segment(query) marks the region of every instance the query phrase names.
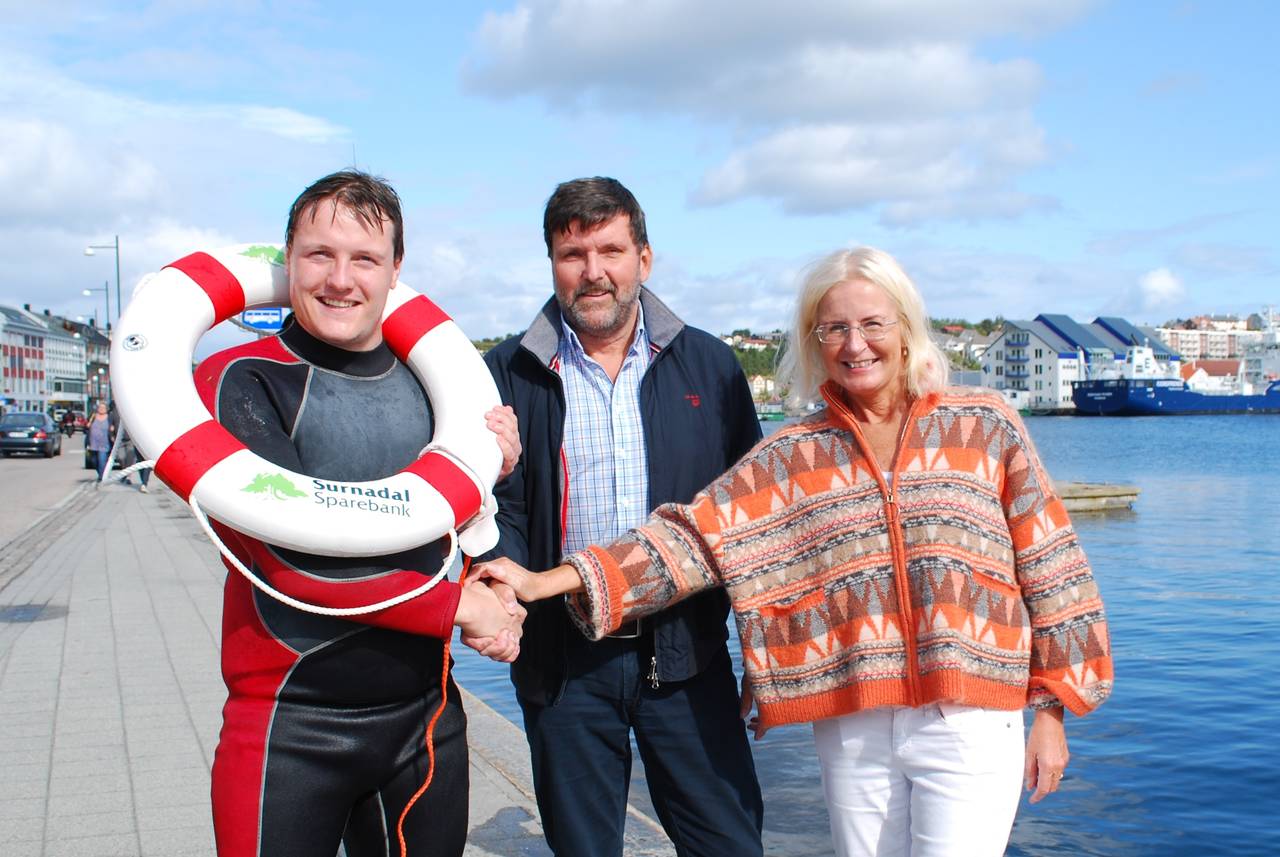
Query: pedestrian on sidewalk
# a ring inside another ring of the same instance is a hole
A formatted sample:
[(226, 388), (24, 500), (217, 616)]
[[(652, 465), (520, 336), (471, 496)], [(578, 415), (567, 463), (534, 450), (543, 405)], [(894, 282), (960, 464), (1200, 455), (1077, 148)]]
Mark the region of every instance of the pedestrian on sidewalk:
[[(485, 355), (502, 395), (519, 417), (523, 455), (511, 478), (498, 485), (500, 542), (495, 552), (539, 570), (553, 567), (568, 553), (617, 538), (662, 503), (687, 501), (749, 449), (762, 435), (748, 384), (731, 349), (712, 335), (686, 325), (645, 286), (653, 261), (642, 209), (631, 192), (615, 179), (600, 177), (563, 182), (546, 203), (543, 226), (555, 291), (523, 335), (507, 340)], [(512, 673), (530, 747), (536, 795), (546, 840), (558, 857), (621, 857), (634, 734), (659, 820), (681, 857), (760, 856), (763, 810), (759, 785), (739, 711), (738, 689), (726, 644), (728, 601), (723, 591), (708, 591), (590, 641), (572, 623), (562, 601), (545, 601), (529, 609), (525, 641)]]
[[(120, 439), (119, 444), (117, 465), (122, 469), (126, 469), (137, 463), (138, 458), (136, 449), (129, 434), (127, 426), (119, 433), (121, 423), (113, 400), (109, 406), (110, 432), (113, 444), (118, 432)], [(150, 478), (151, 468), (143, 468), (137, 472), (139, 477), (141, 493), (149, 493), (148, 483)], [(119, 479), (122, 484), (131, 485), (132, 481), (127, 475)]]
[(97, 481), (99, 485), (103, 480), (114, 435), (111, 431), (111, 422), (108, 411), (108, 407), (105, 401), (99, 401), (96, 406), (94, 414), (90, 417), (86, 431), (86, 440), (87, 448), (92, 452), (92, 458), (97, 474)]
[[(349, 855), (383, 854), (401, 831), (415, 856), (457, 857), (463, 853), (468, 823), (468, 768), (465, 717), (446, 657), (446, 642), (457, 624), (464, 642), (498, 660), (510, 661), (518, 651), (523, 608), (482, 584), (463, 587), (446, 580), (410, 601), (370, 614), (344, 619), (305, 612), (264, 595), (228, 564), (223, 613), (222, 664), (228, 695), (212, 775), (213, 816), (219, 857), (311, 857), (335, 854), (344, 838)], [(350, 169), (321, 179), (302, 192), (291, 208), (285, 235), (292, 322), (278, 335), (221, 352), (205, 360), (196, 371), (197, 388), (219, 422), (254, 453), (283, 468), (325, 479), (359, 482), (390, 476), (415, 461), (433, 437), (433, 409), (420, 383), (382, 340), (381, 323), (388, 294), (395, 287), (404, 252), (400, 198), (385, 181)], [(416, 588), (439, 568), (445, 553), (440, 541), (393, 555), (350, 558), (320, 556), (273, 546), (218, 525), (219, 534), (238, 559), (283, 594), (328, 608), (375, 602)], [(514, 415), (500, 407), (488, 414), (509, 471), (519, 451)], [(434, 772), (430, 787), (417, 799), (430, 767)], [(429, 722), (431, 748), (423, 740)]]

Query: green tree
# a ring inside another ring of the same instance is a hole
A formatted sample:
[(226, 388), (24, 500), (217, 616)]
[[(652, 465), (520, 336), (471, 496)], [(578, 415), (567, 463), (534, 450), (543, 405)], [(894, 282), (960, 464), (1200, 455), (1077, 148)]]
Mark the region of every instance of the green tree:
[(243, 492), (261, 494), (270, 492), (274, 498), (279, 500), (306, 497), (306, 493), (296, 488), (283, 474), (263, 472), (258, 474), (250, 484), (242, 489)]
[(976, 330), (984, 336), (988, 335), (994, 331), (1003, 328), (1004, 320), (1001, 315), (997, 315), (994, 319), (989, 318), (985, 318), (976, 325)]
[(495, 337), (488, 337), (471, 341), (473, 346), (482, 354), (509, 338), (518, 335), (514, 333), (507, 333), (507, 334)]
[(277, 266), (284, 266), (284, 253), (278, 248), (271, 245), (253, 245), (240, 252), (243, 256), (260, 259)]
[(734, 353), (747, 376), (761, 375), (770, 378), (774, 376), (777, 363), (778, 349), (774, 347), (767, 347), (763, 349), (734, 349)]

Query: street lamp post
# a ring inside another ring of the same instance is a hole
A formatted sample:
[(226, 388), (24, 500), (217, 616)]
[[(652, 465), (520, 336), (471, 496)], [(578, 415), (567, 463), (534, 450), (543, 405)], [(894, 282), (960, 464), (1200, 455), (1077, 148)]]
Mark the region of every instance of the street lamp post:
[(82, 293), (85, 296), (91, 296), (96, 292), (104, 292), (106, 314), (105, 329), (110, 329), (110, 292), (108, 283), (104, 281), (104, 286), (100, 288), (85, 288)]
[[(110, 245), (87, 245), (84, 250), (84, 255), (89, 256), (96, 255), (94, 251), (110, 249), (114, 251), (115, 259), (116, 293), (117, 299), (117, 316), (123, 307), (121, 298), (120, 281), (120, 263), (119, 238), (117, 234), (114, 238), (114, 243)], [(108, 315), (107, 322), (110, 323), (109, 310)]]

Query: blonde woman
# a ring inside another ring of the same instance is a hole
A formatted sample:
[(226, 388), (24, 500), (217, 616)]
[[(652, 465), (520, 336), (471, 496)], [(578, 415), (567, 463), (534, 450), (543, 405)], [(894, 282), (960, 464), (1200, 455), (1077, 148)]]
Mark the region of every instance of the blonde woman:
[[(593, 637), (704, 589), (724, 586), (734, 606), (749, 686), (743, 712), (754, 696), (756, 736), (776, 725), (812, 721), (837, 855), (998, 855), (1004, 852), (1023, 783), (1035, 802), (1058, 789), (1068, 758), (1063, 709), (1082, 716), (1102, 703), (1112, 688), (1112, 667), (1102, 601), (1070, 522), (1017, 414), (993, 391), (947, 387), (946, 358), (930, 340), (923, 300), (893, 257), (870, 247), (832, 253), (813, 266), (801, 286), (784, 374), (796, 399), (821, 395), (826, 409), (767, 438), (687, 505), (666, 505), (615, 543), (571, 555), (557, 568), (535, 575), (503, 559), (484, 566), (486, 575), (511, 584), (524, 601), (570, 593), (571, 612)], [(1033, 711), (1024, 743), (1023, 708)]]

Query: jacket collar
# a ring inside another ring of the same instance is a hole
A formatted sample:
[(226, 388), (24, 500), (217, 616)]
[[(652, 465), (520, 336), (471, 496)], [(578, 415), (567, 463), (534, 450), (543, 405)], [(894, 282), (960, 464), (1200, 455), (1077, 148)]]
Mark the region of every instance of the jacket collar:
[[(842, 387), (829, 380), (820, 385), (819, 392), (828, 404), (824, 411), (826, 421), (830, 424), (850, 430), (860, 434), (857, 422), (845, 400)], [(931, 391), (918, 399), (911, 401), (906, 419), (923, 416), (932, 412), (937, 408), (941, 400), (941, 391)]]
[[(553, 295), (544, 305), (520, 340), (521, 345), (536, 356), (544, 366), (550, 367), (558, 351), (561, 332), (561, 317), (558, 303)], [(665, 349), (686, 326), (660, 299), (643, 285), (640, 291), (640, 301), (644, 314), (646, 331), (652, 346), (659, 350)]]

